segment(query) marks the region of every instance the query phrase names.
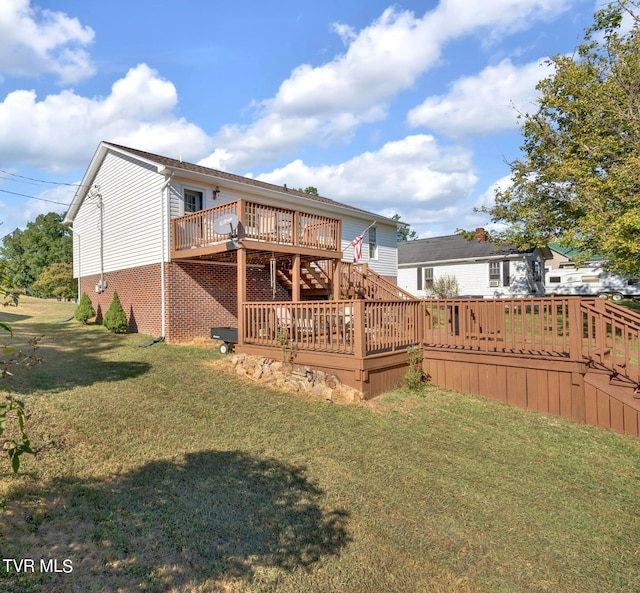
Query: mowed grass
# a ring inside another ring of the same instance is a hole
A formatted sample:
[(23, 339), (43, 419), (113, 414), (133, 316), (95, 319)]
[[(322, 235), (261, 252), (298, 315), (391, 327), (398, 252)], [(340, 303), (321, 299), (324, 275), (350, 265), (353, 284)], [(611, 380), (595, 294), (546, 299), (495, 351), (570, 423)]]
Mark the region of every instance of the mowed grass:
[[(40, 334), (42, 364), (15, 377), (14, 390), (25, 401), (30, 415), (28, 428), (39, 454), (24, 459), (20, 475), (13, 477), (7, 461), (0, 466), (0, 548), (2, 559), (35, 559), (36, 571), (17, 574), (0, 564), (0, 591), (7, 592), (322, 592), (640, 592), (640, 443), (634, 439), (453, 392), (428, 387), (421, 397), (395, 392), (361, 405), (339, 406), (275, 391), (224, 373), (212, 363), (220, 356), (214, 348), (159, 345), (139, 348), (150, 336), (115, 336), (98, 326), (58, 322), (72, 314), (73, 305), (24, 298), (18, 308), (0, 310), (0, 319), (12, 322), (17, 343)], [(39, 560), (71, 560), (72, 572), (41, 572)]]

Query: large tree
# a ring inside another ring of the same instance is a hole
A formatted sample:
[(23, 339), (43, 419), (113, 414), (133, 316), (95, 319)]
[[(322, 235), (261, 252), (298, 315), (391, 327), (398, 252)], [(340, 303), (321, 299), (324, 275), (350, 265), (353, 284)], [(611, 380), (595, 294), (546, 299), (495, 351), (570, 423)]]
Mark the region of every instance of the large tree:
[(27, 289), (31, 289), (43, 270), (54, 263), (72, 263), (72, 240), (69, 227), (62, 223), (63, 218), (61, 214), (52, 212), (39, 215), (35, 221), (29, 222), (24, 230), (17, 229), (3, 238), (0, 253), (2, 257), (6, 262), (10, 271), (10, 281), (13, 286)]
[(640, 275), (640, 29), (638, 0), (619, 0), (594, 13), (594, 25), (586, 30), (584, 41), (571, 56), (559, 55), (549, 59), (555, 71), (538, 84), (539, 96), (536, 113), (522, 115), (523, 157), (511, 163), (512, 186), (496, 193), (495, 205), (481, 209), (490, 215), (493, 222), (506, 224), (506, 230), (493, 237), (525, 248), (544, 245), (555, 241), (584, 253), (603, 256), (609, 268), (626, 275)]

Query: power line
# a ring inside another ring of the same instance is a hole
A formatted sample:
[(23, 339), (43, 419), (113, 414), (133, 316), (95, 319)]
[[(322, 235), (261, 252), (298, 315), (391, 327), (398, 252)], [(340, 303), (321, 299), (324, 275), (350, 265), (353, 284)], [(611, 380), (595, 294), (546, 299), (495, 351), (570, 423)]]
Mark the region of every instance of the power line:
[(8, 190), (0, 189), (0, 193), (1, 192), (22, 197), (26, 197), (31, 199), (62, 205), (69, 206), (69, 203), (66, 203), (33, 196), (20, 193), (14, 192)]
[(75, 187), (81, 187), (83, 184), (76, 184), (60, 182), (49, 181), (30, 177), (21, 175), (4, 170), (0, 169), (0, 173), (11, 176), (35, 182), (55, 185), (59, 185)]

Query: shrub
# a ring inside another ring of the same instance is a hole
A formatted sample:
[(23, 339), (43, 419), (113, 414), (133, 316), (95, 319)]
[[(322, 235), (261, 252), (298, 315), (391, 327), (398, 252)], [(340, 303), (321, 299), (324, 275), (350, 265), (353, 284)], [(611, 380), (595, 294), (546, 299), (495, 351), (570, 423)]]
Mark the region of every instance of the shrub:
[(126, 333), (128, 326), (127, 318), (122, 306), (117, 292), (114, 292), (113, 299), (107, 312), (104, 317), (103, 324), (106, 328), (115, 333)]
[(96, 313), (93, 307), (90, 299), (86, 292), (83, 292), (79, 303), (75, 310), (74, 315), (75, 319), (79, 321), (84, 324), (86, 324), (88, 319), (94, 317)]
[(422, 366), (423, 360), (423, 349), (419, 346), (408, 347), (407, 351), (409, 359), (409, 369), (405, 376), (406, 385), (409, 390), (416, 391), (421, 389), (427, 380), (427, 376), (423, 370)]
[(431, 291), (439, 298), (455, 298), (459, 293), (459, 286), (455, 276), (444, 275), (435, 280), (431, 289)]

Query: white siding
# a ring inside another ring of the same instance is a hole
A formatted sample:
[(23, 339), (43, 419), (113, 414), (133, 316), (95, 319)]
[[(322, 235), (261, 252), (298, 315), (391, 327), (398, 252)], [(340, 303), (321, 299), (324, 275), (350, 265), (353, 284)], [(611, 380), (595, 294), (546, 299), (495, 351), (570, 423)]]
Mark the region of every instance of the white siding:
[[(375, 226), (377, 230), (378, 258), (374, 260), (369, 258), (369, 252), (368, 231), (364, 236), (361, 263), (366, 263), (377, 273), (384, 276), (396, 277), (398, 273), (397, 266), (397, 234), (395, 225), (377, 222)], [(342, 241), (343, 261), (353, 262), (353, 249), (351, 242), (371, 224), (371, 220), (357, 218), (345, 215), (342, 219)]]
[[(165, 178), (156, 172), (155, 167), (144, 165), (124, 155), (108, 152), (94, 181), (95, 189), (90, 190), (78, 212), (73, 225), (74, 233), (74, 275), (88, 275), (151, 264), (161, 261), (162, 230), (160, 190)], [(100, 202), (103, 210), (103, 233), (102, 256), (104, 267), (101, 271)]]
[[(532, 262), (538, 255), (528, 256), (509, 260), (509, 271), (510, 279), (509, 286), (503, 286), (503, 260), (498, 260), (500, 265), (500, 279), (499, 286), (495, 287), (490, 286), (488, 261), (474, 262), (463, 262), (447, 264), (421, 265), (421, 268), (432, 267), (434, 281), (443, 276), (454, 276), (458, 283), (460, 296), (476, 296), (486, 298), (508, 298), (529, 296), (535, 294), (542, 296), (545, 292), (542, 282), (534, 282), (532, 274)], [(417, 272), (418, 266), (404, 267), (398, 269), (398, 286), (417, 297), (424, 298), (433, 295), (428, 290), (417, 290)]]

